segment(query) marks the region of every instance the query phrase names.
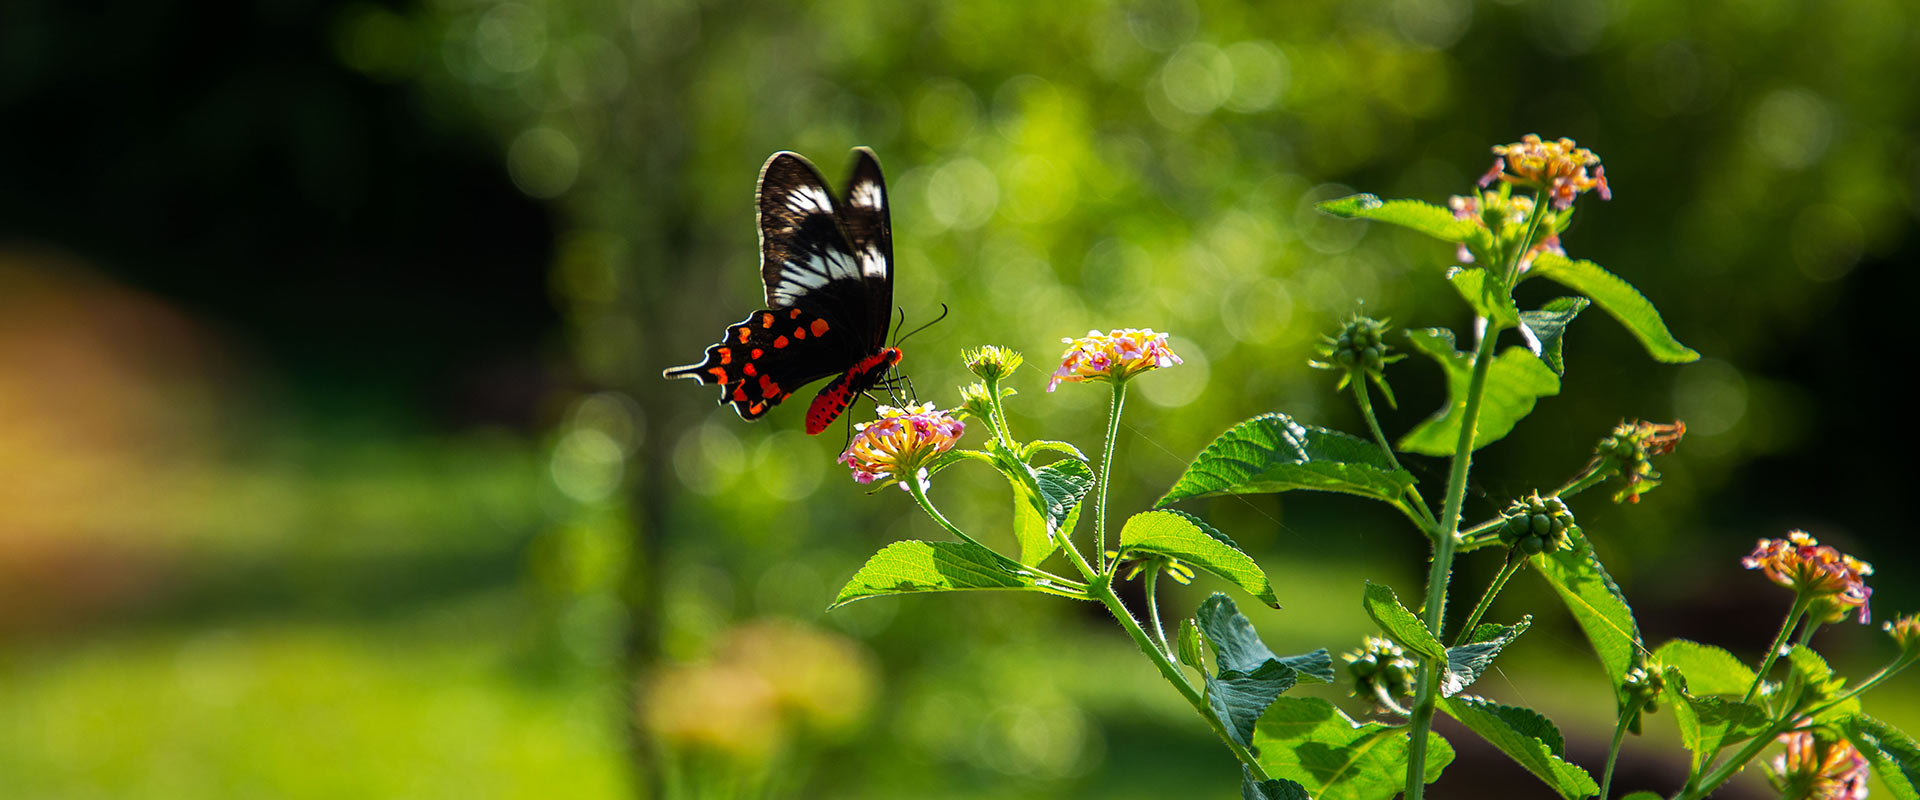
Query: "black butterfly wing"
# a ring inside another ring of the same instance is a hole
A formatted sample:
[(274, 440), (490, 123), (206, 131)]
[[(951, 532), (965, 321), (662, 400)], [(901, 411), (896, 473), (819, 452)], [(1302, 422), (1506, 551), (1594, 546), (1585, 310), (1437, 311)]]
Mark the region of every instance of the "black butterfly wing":
[(704, 384), (717, 384), (722, 387), (721, 403), (731, 403), (742, 419), (755, 420), (792, 395), (795, 390), (824, 376), (842, 374), (855, 362), (846, 358), (847, 345), (829, 320), (799, 308), (757, 310), (742, 321), (728, 327), (721, 342), (708, 347), (703, 361), (663, 371), (667, 378), (693, 378)]
[[(855, 182), (870, 188), (861, 195), (870, 202), (855, 206), (849, 193), (846, 210), (839, 209), (818, 170), (798, 153), (780, 152), (771, 157), (761, 172), (758, 195), (761, 228), (762, 272), (766, 301), (770, 309), (798, 308), (825, 319), (848, 336), (847, 367), (883, 343), (891, 298), (891, 236), (874, 233), (874, 220), (885, 223), (884, 187), (861, 177), (870, 174), (877, 182), (878, 168), (869, 152), (856, 155)], [(857, 251), (848, 230), (848, 211), (852, 212), (863, 245)], [(870, 200), (876, 193), (881, 199), (877, 208)]]
[(884, 178), (878, 160), (869, 148), (854, 148), (854, 164), (845, 188), (846, 193), (837, 214), (868, 288), (869, 306), (867, 312), (872, 323), (873, 345), (876, 349), (883, 345), (893, 306), (892, 266), (893, 260), (889, 204)]
[(729, 327), (721, 342), (709, 347), (702, 362), (664, 370), (665, 378), (689, 377), (722, 387), (721, 403), (731, 403), (743, 419), (756, 419), (792, 395), (794, 390), (824, 376), (845, 375), (857, 364), (874, 360), (883, 346), (892, 302), (892, 247), (884, 181), (877, 161), (867, 148), (858, 148), (847, 192), (838, 207), (816, 167), (791, 151), (774, 154), (762, 169), (757, 191), (762, 253), (762, 275), (768, 307)]

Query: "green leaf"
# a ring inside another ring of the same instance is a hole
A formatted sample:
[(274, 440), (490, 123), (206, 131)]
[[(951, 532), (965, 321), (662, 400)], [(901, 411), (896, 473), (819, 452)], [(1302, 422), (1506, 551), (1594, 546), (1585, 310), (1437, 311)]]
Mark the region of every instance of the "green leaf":
[(1267, 661), (1278, 661), (1278, 656), (1264, 644), (1250, 621), (1238, 609), (1230, 597), (1216, 591), (1200, 605), (1195, 618), (1200, 630), (1215, 649), (1216, 662), (1220, 671), (1249, 672)]
[(1698, 696), (1725, 695), (1743, 696), (1755, 680), (1754, 672), (1731, 653), (1719, 647), (1676, 638), (1663, 644), (1652, 653), (1656, 660), (1668, 667), (1678, 668), (1685, 676), (1689, 691)]
[(1467, 644), (1446, 648), (1448, 666), (1441, 683), (1442, 696), (1451, 696), (1462, 691), (1476, 681), (1502, 650), (1530, 627), (1531, 615), (1512, 625), (1482, 625), (1477, 628)]
[(1226, 594), (1214, 593), (1201, 606), (1196, 616), (1199, 629), (1214, 646), (1218, 674), (1205, 677), (1208, 704), (1234, 738), (1243, 745), (1249, 744), (1254, 724), (1272, 701), (1303, 678), (1330, 683), (1332, 678), (1331, 656), (1323, 649), (1306, 655), (1279, 658), (1262, 642), (1251, 623)]
[(1268, 578), (1255, 562), (1227, 537), (1192, 515), (1176, 510), (1157, 510), (1137, 514), (1127, 520), (1120, 534), (1118, 550), (1123, 558), (1130, 553), (1147, 553), (1170, 557), (1215, 575), (1245, 590), (1270, 607), (1280, 607)]
[(1535, 259), (1527, 275), (1544, 276), (1587, 296), (1628, 329), (1654, 359), (1667, 363), (1684, 363), (1698, 360), (1699, 354), (1676, 340), (1665, 325), (1657, 309), (1632, 285), (1591, 261), (1582, 260), (1574, 261), (1556, 253), (1546, 252)]
[[(1476, 450), (1501, 439), (1532, 410), (1538, 397), (1556, 395), (1561, 388), (1557, 374), (1525, 348), (1511, 347), (1495, 356), (1483, 391), (1474, 444)], [(1399, 449), (1434, 456), (1452, 456), (1460, 433), (1473, 366), (1473, 355), (1457, 350), (1452, 332), (1444, 329), (1408, 330), (1408, 336), (1414, 349), (1436, 360), (1447, 374), (1449, 405), (1414, 427), (1399, 441)]]
[[(1015, 536), (1020, 548), (1020, 563), (1030, 566), (1038, 565), (1058, 550), (1065, 532), (1071, 532), (1081, 501), (1094, 484), (1094, 475), (1084, 463), (1072, 460), (1063, 460), (1031, 470), (1035, 484), (1040, 489), (1040, 497), (1035, 498), (1025, 482), (1013, 477), (1008, 478), (1014, 489)], [(1009, 468), (1025, 468), (1023, 463)]]
[(1190, 618), (1182, 620), (1177, 635), (1177, 655), (1180, 661), (1204, 674), (1208, 671), (1204, 657), (1201, 636), (1193, 620)]
[(1276, 660), (1267, 660), (1248, 673), (1222, 667), (1217, 676), (1211, 675), (1205, 677), (1206, 695), (1210, 708), (1235, 740), (1244, 746), (1250, 746), (1255, 723), (1274, 700), (1297, 682), (1297, 672)]
[[(1818, 653), (1803, 644), (1796, 645), (1787, 654), (1787, 661), (1792, 679), (1792, 685), (1797, 687), (1800, 695), (1824, 701), (1844, 693), (1845, 678), (1838, 676)], [(1812, 716), (1815, 723), (1829, 723), (1860, 711), (1859, 701), (1856, 696)]]
[(1369, 617), (1393, 640), (1427, 659), (1444, 659), (1446, 655), (1445, 648), (1433, 635), (1421, 620), (1399, 602), (1394, 592), (1388, 587), (1369, 582), (1365, 586), (1363, 594), (1363, 605)]
[(1616, 584), (1600, 563), (1583, 531), (1575, 527), (1568, 529), (1571, 547), (1531, 557), (1531, 564), (1556, 592), (1588, 639), (1619, 699), (1624, 699), (1621, 688), (1626, 674), (1636, 663), (1636, 654), (1644, 650), (1643, 641), (1630, 607)]
[(1544, 717), (1529, 709), (1502, 705), (1483, 699), (1468, 697), (1455, 697), (1438, 700), (1440, 708), (1503, 752), (1565, 798), (1576, 800), (1598, 794), (1598, 786), (1585, 770), (1564, 760), (1564, 741), (1556, 727)]
[(1083, 462), (1089, 459), (1075, 446), (1067, 442), (1047, 440), (1035, 440), (1024, 445), (1021, 449), (1021, 456), (1023, 460), (1032, 458), (1036, 453), (1049, 451), (1063, 454)]
[(1652, 791), (1641, 790), (1643, 791), (1637, 791), (1622, 798), (1622, 800), (1667, 800), (1664, 796)]
[[(1409, 757), (1409, 739), (1406, 726), (1390, 726), (1377, 722), (1357, 723), (1326, 700), (1318, 698), (1281, 697), (1275, 701), (1257, 723), (1253, 739), (1261, 766), (1271, 775), (1296, 781), (1319, 800), (1387, 800), (1404, 791)], [(1454, 758), (1452, 747), (1439, 734), (1429, 733), (1424, 775), (1431, 783)]]
[(984, 547), (964, 542), (900, 541), (887, 546), (873, 555), (842, 589), (828, 610), (858, 600), (885, 595), (932, 592), (999, 589), (1040, 590), (1035, 575), (1010, 569), (1003, 558)]
[(1513, 301), (1510, 289), (1503, 280), (1486, 269), (1465, 267), (1450, 269), (1447, 279), (1459, 294), (1478, 315), (1497, 322), (1499, 328), (1509, 328), (1521, 325), (1521, 315)]
[(1674, 717), (1684, 745), (1691, 753), (1690, 774), (1698, 774), (1704, 762), (1726, 746), (1749, 739), (1765, 730), (1770, 721), (1765, 710), (1757, 706), (1723, 697), (1713, 696), (1696, 697), (1688, 692), (1688, 683), (1682, 670), (1669, 666), (1667, 673), (1668, 690), (1679, 697), (1679, 701), (1672, 703)]
[(1867, 759), (1872, 768), (1894, 796), (1903, 800), (1920, 800), (1920, 745), (1899, 729), (1864, 714), (1855, 714), (1842, 721), (1840, 727), (1846, 736)]
[(1562, 354), (1564, 333), (1571, 322), (1592, 302), (1583, 297), (1561, 297), (1550, 301), (1538, 310), (1520, 313), (1520, 321), (1538, 344), (1537, 355), (1558, 375), (1564, 375), (1564, 366)]
[(1417, 200), (1401, 199), (1383, 201), (1371, 194), (1358, 194), (1343, 198), (1322, 202), (1316, 207), (1322, 211), (1341, 218), (1363, 219), (1391, 224), (1417, 231), (1448, 242), (1459, 243), (1472, 236), (1477, 228), (1472, 221), (1456, 219), (1450, 209)]
[(1396, 504), (1415, 480), (1410, 473), (1394, 468), (1374, 443), (1346, 434), (1300, 423), (1283, 414), (1273, 413), (1249, 419), (1223, 433), (1196, 457), (1170, 490), (1155, 505), (1160, 508), (1181, 499), (1226, 494), (1255, 494), (1302, 490), (1344, 492)]
[(1314, 800), (1305, 788), (1293, 781), (1282, 779), (1257, 780), (1249, 769), (1243, 766), (1242, 800)]

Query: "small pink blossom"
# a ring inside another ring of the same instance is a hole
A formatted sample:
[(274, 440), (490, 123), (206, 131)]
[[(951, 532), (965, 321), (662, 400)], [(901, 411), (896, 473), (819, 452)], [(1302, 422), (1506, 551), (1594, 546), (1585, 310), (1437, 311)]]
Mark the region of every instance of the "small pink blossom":
[(1484, 187), (1498, 179), (1519, 186), (1541, 190), (1551, 198), (1555, 208), (1564, 210), (1569, 207), (1578, 195), (1590, 190), (1596, 190), (1603, 201), (1611, 197), (1599, 156), (1586, 149), (1577, 147), (1575, 141), (1565, 137), (1549, 142), (1534, 134), (1528, 134), (1519, 142), (1495, 146), (1491, 149), (1498, 157), (1490, 170), (1481, 177), (1479, 184)]
[(1868, 762), (1852, 744), (1843, 739), (1822, 742), (1807, 730), (1782, 734), (1777, 740), (1786, 746), (1786, 751), (1767, 765), (1767, 778), (1784, 800), (1864, 800), (1868, 795)]
[(1802, 530), (1789, 532), (1787, 539), (1762, 539), (1750, 555), (1742, 559), (1743, 567), (1760, 570), (1773, 582), (1816, 600), (1812, 611), (1819, 620), (1834, 622), (1856, 609), (1861, 623), (1869, 621), (1868, 601), (1872, 591), (1864, 582), (1864, 577), (1873, 573), (1871, 564), (1842, 553), (1830, 546), (1820, 545), (1816, 539)]
[(867, 485), (876, 481), (898, 482), (901, 475), (916, 475), (925, 488), (927, 472), (923, 467), (934, 458), (952, 449), (966, 429), (964, 423), (928, 403), (903, 409), (883, 405), (878, 408), (879, 419), (857, 425), (854, 438), (836, 461), (850, 467), (857, 482)]
[(1165, 333), (1156, 333), (1151, 329), (1117, 329), (1105, 334), (1095, 331), (1080, 339), (1064, 338), (1069, 347), (1063, 354), (1061, 366), (1052, 374), (1046, 391), (1054, 391), (1061, 382), (1107, 381), (1121, 383), (1142, 372), (1183, 363), (1170, 348)]

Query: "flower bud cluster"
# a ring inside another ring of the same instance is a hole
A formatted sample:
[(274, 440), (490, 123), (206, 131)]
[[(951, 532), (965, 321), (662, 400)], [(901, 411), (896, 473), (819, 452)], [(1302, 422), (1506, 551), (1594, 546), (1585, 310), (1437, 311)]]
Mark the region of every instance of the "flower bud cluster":
[[(1496, 190), (1484, 190), (1474, 195), (1449, 197), (1448, 204), (1456, 219), (1473, 222), (1480, 234), (1459, 245), (1455, 259), (1462, 265), (1504, 263), (1521, 245), (1530, 228), (1536, 204), (1530, 196), (1512, 196), (1510, 186), (1502, 186)], [(1519, 270), (1524, 273), (1539, 255), (1548, 252), (1565, 256), (1558, 232), (1565, 227), (1570, 211), (1544, 210), (1540, 226), (1533, 242), (1519, 259)]]
[(1652, 457), (1672, 453), (1687, 430), (1685, 424), (1679, 420), (1667, 425), (1635, 420), (1622, 422), (1596, 446), (1594, 461), (1590, 468), (1615, 471), (1626, 479), (1628, 485), (1615, 494), (1614, 502), (1639, 502), (1639, 496), (1660, 485), (1660, 475), (1651, 465)]
[(1503, 512), (1505, 522), (1500, 529), (1501, 542), (1527, 555), (1554, 551), (1571, 546), (1569, 531), (1575, 528), (1574, 517), (1563, 501), (1556, 497), (1541, 498), (1537, 493), (1516, 501)]
[(1386, 365), (1405, 358), (1404, 354), (1394, 354), (1385, 340), (1390, 322), (1356, 315), (1349, 318), (1336, 335), (1322, 335), (1322, 343), (1318, 350), (1322, 360), (1309, 361), (1310, 366), (1318, 369), (1337, 370), (1343, 373), (1338, 385), (1341, 390), (1357, 376), (1366, 376), (1382, 387), (1391, 403), (1392, 396), (1383, 379), (1383, 370)]
[(1349, 673), (1355, 681), (1353, 696), (1371, 698), (1385, 710), (1405, 713), (1405, 701), (1413, 697), (1418, 664), (1406, 656), (1400, 645), (1381, 637), (1369, 636), (1364, 639), (1362, 647), (1342, 654)]
[(1658, 700), (1665, 688), (1665, 677), (1658, 662), (1636, 664), (1626, 672), (1622, 680), (1622, 689), (1630, 710), (1642, 711), (1651, 713), (1657, 710)]
[(1479, 181), (1483, 188), (1496, 180), (1524, 188), (1539, 190), (1548, 195), (1557, 209), (1568, 209), (1577, 195), (1596, 189), (1602, 200), (1610, 199), (1610, 193), (1599, 157), (1588, 149), (1577, 147), (1575, 140), (1565, 137), (1549, 142), (1534, 134), (1528, 134), (1519, 142), (1495, 146), (1491, 149), (1498, 157), (1491, 168)]
[(1824, 623), (1837, 622), (1856, 611), (1861, 624), (1869, 621), (1868, 602), (1873, 590), (1864, 584), (1864, 577), (1873, 574), (1872, 565), (1827, 545), (1820, 545), (1816, 539), (1802, 530), (1789, 532), (1787, 539), (1761, 539), (1750, 555), (1741, 560), (1744, 567), (1762, 571), (1771, 581), (1811, 600), (1807, 615)]

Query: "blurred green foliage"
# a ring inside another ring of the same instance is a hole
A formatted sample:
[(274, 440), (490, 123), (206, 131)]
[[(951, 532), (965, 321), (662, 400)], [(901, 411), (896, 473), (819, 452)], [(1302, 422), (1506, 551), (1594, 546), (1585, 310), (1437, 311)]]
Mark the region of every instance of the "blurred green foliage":
[[(1913, 435), (1885, 430), (1903, 405), (1886, 360), (1909, 291), (1920, 100), (1900, 83), (1920, 66), (1909, 3), (1390, 0), (1230, 3), (907, 4), (852, 0), (799, 4), (665, 0), (425, 0), (417, 4), (340, 3), (321, 30), (339, 67), (396, 87), (436, 126), (490, 134), (512, 183), (554, 209), (561, 231), (547, 274), (576, 372), (595, 388), (553, 405), (551, 433), (504, 463), (440, 439), (412, 440), (381, 469), (265, 471), (229, 485), (326, 500), (279, 526), (292, 543), (264, 550), (265, 577), (298, 608), (448, 574), (446, 553), (473, 553), (488, 589), (387, 605), (408, 611), (133, 631), (7, 650), (0, 701), (0, 778), (34, 796), (617, 796), (630, 791), (631, 680), (714, 660), (729, 627), (765, 617), (796, 619), (840, 633), (875, 660), (872, 710), (840, 739), (781, 751), (779, 792), (808, 797), (1213, 796), (1234, 786), (1230, 764), (1120, 640), (1079, 607), (1028, 597), (887, 599), (820, 611), (867, 554), (890, 540), (937, 535), (895, 492), (865, 498), (834, 463), (837, 435), (802, 436), (796, 407), (744, 425), (702, 388), (658, 381), (760, 301), (752, 181), (769, 152), (793, 148), (840, 181), (851, 145), (871, 145), (887, 168), (894, 206), (897, 296), (910, 324), (955, 312), (908, 344), (904, 366), (924, 400), (957, 404), (961, 347), (1002, 343), (1028, 356), (1009, 410), (1021, 436), (1098, 443), (1104, 395), (1078, 387), (1042, 392), (1060, 337), (1120, 326), (1170, 331), (1185, 365), (1141, 380), (1116, 461), (1115, 515), (1146, 507), (1228, 423), (1270, 411), (1357, 432), (1362, 424), (1307, 362), (1319, 337), (1356, 310), (1416, 327), (1469, 324), (1440, 275), (1452, 254), (1422, 238), (1319, 215), (1313, 204), (1358, 190), (1437, 201), (1467, 190), (1497, 144), (1527, 132), (1574, 137), (1603, 156), (1616, 199), (1587, 204), (1564, 244), (1635, 283), (1706, 362), (1681, 368), (1649, 364), (1626, 333), (1591, 313), (1567, 333), (1564, 392), (1481, 457), (1470, 518), (1566, 477), (1618, 418), (1686, 419), (1690, 433), (1659, 491), (1635, 507), (1582, 506), (1581, 520), (1649, 624), (1738, 649), (1763, 646), (1770, 616), (1712, 598), (1759, 585), (1734, 564), (1746, 541), (1801, 526), (1883, 567), (1879, 602), (1910, 609), (1920, 595), (1894, 584), (1913, 547), (1889, 535), (1906, 514), (1885, 491)], [(1426, 549), (1393, 515), (1347, 497), (1219, 499), (1192, 508), (1262, 559), (1286, 608), (1254, 619), (1281, 652), (1357, 644), (1363, 579), (1410, 587)], [(1597, 668), (1565, 662), (1572, 636), (1537, 635), (1512, 650), (1506, 672), (1569, 731), (1603, 725), (1612, 708)], [(1003, 531), (1008, 490), (955, 469), (940, 480), (941, 505), (967, 530)], [(1440, 374), (1411, 360), (1390, 370), (1400, 403), (1383, 421), (1396, 436), (1442, 403)], [(501, 537), (470, 537), (469, 511), (504, 503)], [(1510, 592), (1497, 616), (1550, 607), (1539, 585)], [(1877, 653), (1881, 643), (1847, 637), (1827, 651)], [(1461, 586), (1476, 586), (1498, 566), (1468, 561)], [(1407, 458), (1424, 481), (1439, 482), (1444, 463)], [(1186, 610), (1213, 585), (1162, 595)], [(658, 759), (642, 757), (641, 787), (664, 774)], [(329, 452), (344, 440), (321, 431), (306, 446)], [(380, 583), (337, 581), (386, 564)], [(237, 535), (211, 549), (258, 547)]]

